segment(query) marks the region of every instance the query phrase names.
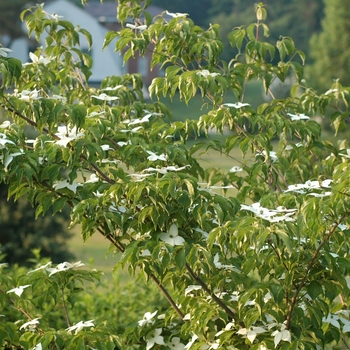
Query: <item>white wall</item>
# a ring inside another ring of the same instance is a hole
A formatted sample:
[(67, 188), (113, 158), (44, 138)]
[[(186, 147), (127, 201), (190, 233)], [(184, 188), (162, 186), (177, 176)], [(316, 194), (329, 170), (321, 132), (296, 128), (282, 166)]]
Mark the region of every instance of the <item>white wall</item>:
[[(89, 80), (92, 82), (99, 82), (107, 76), (114, 75), (120, 75), (123, 73), (122, 58), (118, 53), (114, 52), (114, 48), (112, 44), (109, 47), (102, 51), (105, 34), (109, 31), (99, 24), (94, 17), (87, 13), (87, 12), (66, 0), (55, 0), (44, 6), (44, 10), (49, 14), (56, 14), (65, 17), (63, 19), (71, 22), (87, 30), (92, 34), (93, 44), (90, 53), (93, 59), (92, 75)], [(15, 52), (11, 55), (25, 62), (29, 60), (29, 53), (28, 42), (25, 38), (21, 38), (14, 41), (10, 48)], [(85, 37), (81, 34), (81, 49), (87, 49), (88, 45)]]

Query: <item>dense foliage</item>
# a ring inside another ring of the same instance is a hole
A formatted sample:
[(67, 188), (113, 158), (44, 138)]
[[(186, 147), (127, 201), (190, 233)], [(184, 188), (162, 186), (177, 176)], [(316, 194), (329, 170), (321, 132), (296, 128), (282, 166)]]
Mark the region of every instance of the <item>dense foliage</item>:
[[(154, 99), (179, 94), (184, 103), (198, 97), (210, 108), (198, 121), (170, 122), (168, 108), (161, 103), (145, 101), (142, 94), (142, 78), (138, 75), (112, 76), (105, 79), (97, 90), (87, 85), (92, 61), (88, 54), (79, 51), (80, 40), (93, 41), (89, 33), (54, 14), (47, 14), (40, 5), (22, 13), (30, 34), (39, 39), (46, 33), (41, 47), (31, 55), (31, 63), (23, 65), (14, 58), (8, 58), (6, 49), (0, 47), (3, 87), (14, 89), (12, 93), (1, 93), (1, 105), (14, 122), (1, 124), (0, 145), (0, 180), (8, 184), (10, 196), (27, 198), (36, 208), (37, 216), (51, 209), (55, 213), (70, 206), (72, 225), (81, 223), (83, 239), (99, 233), (109, 240), (111, 249), (122, 253), (119, 265), (127, 267), (131, 276), (142, 275), (157, 286), (168, 302), (168, 308), (155, 309), (153, 304), (143, 310), (144, 317), (123, 331), (112, 324), (94, 321), (98, 316), (84, 317), (74, 326), (67, 317), (64, 324), (53, 323), (46, 314), (39, 320), (40, 310), (35, 298), (42, 298), (41, 304), (49, 309), (61, 304), (65, 310), (80, 281), (96, 279), (96, 273), (77, 269), (81, 263), (41, 264), (35, 271), (12, 278), (10, 274), (3, 274), (1, 302), (10, 304), (9, 295), (16, 294), (16, 306), (30, 321), (29, 325), (18, 327), (7, 313), (0, 327), (3, 344), (10, 346), (21, 346), (26, 349), (134, 348), (217, 349), (316, 349), (337, 346), (346, 340), (350, 328), (348, 304), (349, 294), (349, 208), (350, 150), (346, 140), (334, 144), (321, 138), (322, 131), (318, 120), (326, 113), (331, 113), (331, 125), (337, 134), (345, 125), (348, 113), (349, 89), (337, 83), (320, 95), (302, 86), (304, 54), (296, 48), (291, 37), (283, 36), (274, 44), (264, 41), (269, 32), (264, 4), (255, 5), (256, 22), (246, 27), (236, 27), (229, 34), (229, 42), (241, 53), (228, 62), (219, 59), (223, 47), (216, 23), (203, 30), (183, 13), (169, 13), (170, 21), (161, 16), (152, 19), (137, 0), (120, 0), (117, 13), (124, 29), (108, 33), (104, 45), (114, 45), (126, 61), (138, 52), (143, 55), (152, 43), (152, 65), (161, 65), (165, 70), (165, 76), (154, 79), (149, 90)], [(260, 79), (273, 100), (254, 109), (244, 100), (247, 84), (255, 79)], [(202, 167), (198, 160), (208, 149), (225, 155), (232, 161), (230, 171)], [(292, 75), (297, 83), (287, 98), (276, 100), (269, 88), (277, 77), (283, 82)], [(187, 143), (190, 137), (214, 131), (220, 133), (229, 130), (229, 135), (221, 139)], [(40, 133), (35, 139), (29, 142), (23, 130), (28, 123)], [(233, 149), (241, 150), (243, 160), (233, 157)], [(33, 300), (26, 296), (31, 289)]]

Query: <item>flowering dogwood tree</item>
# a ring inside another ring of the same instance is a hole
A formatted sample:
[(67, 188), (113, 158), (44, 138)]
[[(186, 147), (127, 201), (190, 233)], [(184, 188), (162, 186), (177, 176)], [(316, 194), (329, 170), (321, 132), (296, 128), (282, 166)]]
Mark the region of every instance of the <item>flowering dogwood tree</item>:
[[(166, 75), (154, 79), (149, 89), (154, 102), (146, 101), (142, 94), (142, 78), (138, 75), (110, 76), (102, 81), (100, 88), (91, 88), (88, 83), (92, 59), (79, 49), (80, 40), (86, 40), (92, 45), (91, 35), (85, 30), (46, 12), (42, 5), (28, 9), (22, 14), (31, 35), (45, 40), (27, 65), (7, 56), (8, 50), (0, 48), (2, 83), (10, 92), (1, 91), (1, 104), (12, 121), (1, 125), (0, 144), (0, 180), (10, 184), (9, 196), (19, 197), (26, 196), (40, 216), (52, 207), (54, 214), (67, 205), (71, 208), (72, 225), (80, 224), (84, 241), (96, 233), (102, 235), (111, 243), (111, 249), (122, 253), (119, 265), (127, 266), (131, 275), (141, 274), (155, 283), (170, 305), (164, 314), (156, 310), (142, 310), (140, 320), (123, 335), (119, 347), (150, 349), (319, 349), (346, 343), (350, 325), (348, 305), (350, 182), (349, 146), (346, 140), (332, 143), (323, 138), (320, 117), (327, 115), (336, 135), (344, 129), (348, 117), (349, 89), (337, 83), (320, 96), (302, 84), (304, 57), (290, 37), (283, 36), (274, 44), (264, 41), (270, 31), (265, 23), (266, 11), (262, 3), (255, 6), (257, 22), (245, 27), (234, 27), (229, 36), (229, 41), (239, 54), (227, 63), (219, 59), (223, 45), (218, 36), (219, 27), (216, 23), (205, 29), (196, 26), (187, 14), (165, 12), (153, 18), (146, 12), (149, 1), (119, 0), (117, 13), (123, 29), (107, 34), (104, 46), (113, 45), (126, 61), (137, 54), (143, 55), (152, 48), (152, 66), (161, 65)], [(177, 93), (184, 103), (200, 97), (209, 110), (198, 119), (171, 123), (168, 108), (158, 100), (164, 95), (173, 98)], [(272, 101), (253, 108), (245, 99), (246, 86), (253, 80), (260, 80)], [(228, 156), (230, 170), (203, 168), (197, 160), (207, 150)], [(82, 334), (80, 346), (87, 346), (92, 336), (89, 329), (96, 326), (95, 315), (67, 328), (71, 336)], [(283, 82), (291, 74), (297, 82), (288, 98), (276, 100), (268, 86), (277, 78)], [(188, 139), (214, 130), (222, 134), (228, 127), (231, 133), (222, 141), (214, 140), (187, 143)], [(74, 264), (63, 263), (55, 267), (38, 268), (50, 279), (71, 271)], [(27, 279), (23, 285), (11, 285), (8, 291), (24, 296), (32, 282)], [(46, 333), (42, 329), (35, 337), (26, 336), (27, 347), (37, 347)], [(36, 139), (28, 141), (24, 127), (29, 125), (37, 131)], [(47, 348), (64, 348), (64, 344), (45, 337)], [(238, 147), (243, 157), (236, 160), (231, 151)], [(40, 319), (32, 317), (27, 327), (35, 328)]]

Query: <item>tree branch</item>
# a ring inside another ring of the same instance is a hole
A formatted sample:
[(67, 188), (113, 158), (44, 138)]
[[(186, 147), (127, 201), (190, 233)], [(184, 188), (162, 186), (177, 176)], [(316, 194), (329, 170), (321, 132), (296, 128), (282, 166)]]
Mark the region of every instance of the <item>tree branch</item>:
[(186, 262), (186, 268), (188, 272), (189, 272), (191, 276), (203, 289), (219, 306), (223, 308), (226, 312), (233, 320), (237, 321), (237, 318), (234, 312), (221, 300), (211, 291), (207, 285), (199, 276), (195, 274), (191, 267)]

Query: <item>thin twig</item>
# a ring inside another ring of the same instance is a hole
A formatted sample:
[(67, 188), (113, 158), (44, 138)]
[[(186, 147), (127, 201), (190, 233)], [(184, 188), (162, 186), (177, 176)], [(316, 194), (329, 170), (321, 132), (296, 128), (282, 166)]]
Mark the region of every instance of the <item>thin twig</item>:
[(72, 327), (71, 326), (70, 322), (67, 308), (66, 304), (64, 291), (64, 287), (63, 286), (61, 290), (62, 292), (62, 299), (64, 311), (65, 316), (68, 327)]
[(185, 315), (182, 312), (176, 304), (175, 302), (165, 288), (156, 277), (154, 274), (150, 274), (151, 279), (155, 282), (157, 286), (162, 292), (168, 301), (180, 317), (183, 321)]

